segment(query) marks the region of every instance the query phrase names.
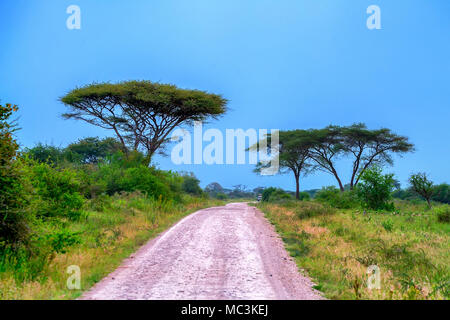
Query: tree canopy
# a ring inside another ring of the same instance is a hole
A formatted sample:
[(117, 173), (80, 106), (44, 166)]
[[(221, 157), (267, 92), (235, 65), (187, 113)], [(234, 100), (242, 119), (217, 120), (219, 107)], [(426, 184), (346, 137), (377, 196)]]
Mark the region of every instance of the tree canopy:
[[(278, 156), (280, 169), (282, 173), (284, 172), (291, 171), (294, 175), (296, 183), (296, 198), (299, 199), (299, 184), (301, 175), (309, 172), (313, 168), (309, 162), (311, 155), (310, 151), (311, 149), (311, 141), (309, 132), (305, 130), (293, 130), (291, 131), (279, 131), (279, 137)], [(267, 164), (259, 163), (254, 171), (260, 172)], [(255, 151), (261, 143), (260, 141), (255, 145), (250, 147), (249, 150)], [(272, 136), (268, 135), (267, 138), (268, 141), (267, 146), (271, 145), (270, 141)]]
[[(296, 197), (299, 198), (299, 179), (301, 175), (317, 169), (333, 175), (337, 182), (341, 191), (345, 190), (347, 186), (351, 190), (357, 185), (365, 171), (374, 166), (380, 166), (393, 163), (393, 154), (402, 154), (413, 151), (414, 147), (406, 137), (395, 134), (390, 129), (384, 128), (373, 130), (368, 129), (364, 123), (358, 123), (348, 126), (339, 126), (331, 125), (321, 129), (317, 129), (282, 131), (279, 134), (279, 163), (282, 172), (293, 171), (296, 181)], [(352, 158), (351, 178), (349, 184), (344, 184), (335, 164), (340, 158), (348, 156)], [(258, 147), (265, 144), (258, 142), (247, 150), (256, 151)], [(266, 164), (259, 163), (254, 171), (259, 172)], [(266, 139), (270, 142), (270, 134)]]
[(429, 207), (431, 208), (431, 199), (434, 192), (434, 189), (433, 182), (428, 178), (426, 173), (418, 173), (416, 174), (412, 174), (409, 179), (409, 182), (413, 191), (422, 197), (426, 200)]
[(312, 129), (308, 130), (310, 134), (312, 148), (311, 149), (311, 157), (315, 163), (318, 169), (332, 174), (336, 179), (341, 190), (344, 191), (344, 185), (336, 169), (335, 163), (338, 158), (342, 156), (351, 156), (353, 160), (351, 179), (349, 185), (351, 190), (357, 185), (365, 171), (371, 166), (376, 165), (393, 164), (392, 154), (402, 154), (413, 151), (414, 147), (406, 137), (395, 134), (390, 129), (384, 128), (373, 130), (368, 129), (366, 125), (362, 123), (357, 123), (350, 126), (343, 127), (339, 126), (329, 126), (323, 129)]
[(149, 161), (152, 155), (167, 142), (169, 133), (176, 127), (184, 124), (189, 125), (194, 121), (202, 121), (220, 116), (226, 112), (227, 100), (220, 95), (207, 93), (203, 91), (182, 89), (170, 84), (163, 84), (146, 81), (127, 81), (114, 84), (110, 83), (96, 83), (74, 89), (60, 99), (71, 110), (63, 115), (66, 119), (82, 120), (95, 126), (114, 131), (122, 146), (123, 152), (128, 153), (129, 149), (136, 150), (140, 149), (144, 151)]

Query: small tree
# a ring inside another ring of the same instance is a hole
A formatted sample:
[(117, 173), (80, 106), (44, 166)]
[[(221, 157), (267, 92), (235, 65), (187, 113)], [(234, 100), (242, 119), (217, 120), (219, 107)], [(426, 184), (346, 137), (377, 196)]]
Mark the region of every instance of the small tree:
[(364, 207), (376, 210), (393, 210), (393, 204), (388, 202), (392, 198), (391, 194), (395, 186), (395, 179), (393, 178), (394, 174), (389, 174), (383, 175), (380, 167), (374, 166), (375, 167), (368, 168), (361, 177), (361, 183), (358, 185), (357, 192), (363, 206)]
[(333, 175), (338, 183), (339, 187), (342, 192), (345, 190), (344, 185), (337, 171), (335, 162), (339, 157), (345, 153), (342, 143), (341, 130), (338, 126), (329, 126), (323, 129), (308, 129), (310, 149), (310, 156), (314, 163), (317, 169)]
[(392, 154), (402, 155), (406, 153), (414, 150), (414, 146), (409, 141), (407, 137), (398, 135), (394, 133), (389, 129), (385, 128), (374, 130), (367, 129), (366, 125), (362, 123), (358, 123), (347, 127), (340, 127), (342, 140), (341, 145), (345, 153), (349, 154), (353, 156), (352, 176), (350, 182), (350, 189), (353, 189), (358, 183), (365, 171), (371, 166), (375, 164), (379, 166), (386, 164), (392, 165), (393, 161)]
[(128, 154), (130, 149), (136, 151), (141, 148), (146, 154), (146, 163), (150, 163), (151, 157), (157, 150), (161, 151), (164, 144), (169, 140), (168, 135), (177, 127), (181, 125), (188, 125), (195, 121), (201, 121), (217, 117), (226, 112), (227, 100), (218, 95), (196, 90), (187, 90), (178, 88), (174, 85), (154, 83), (147, 81), (128, 81), (115, 84), (107, 83), (92, 84), (75, 89), (60, 99), (71, 111), (62, 115), (67, 119), (81, 120), (96, 126), (113, 131), (121, 144), (124, 153)]
[(72, 161), (78, 161), (84, 164), (97, 163), (101, 160), (121, 150), (121, 145), (116, 139), (112, 138), (99, 139), (98, 137), (90, 137), (79, 140), (78, 142), (71, 144), (64, 150), (68, 159), (70, 157)]
[(414, 146), (409, 141), (407, 137), (401, 136), (394, 133), (389, 129), (385, 128), (374, 130), (367, 129), (366, 125), (362, 123), (358, 123), (347, 127), (335, 126), (329, 126), (323, 129), (312, 129), (308, 130), (312, 145), (310, 154), (318, 169), (333, 175), (337, 181), (341, 191), (345, 191), (345, 187), (336, 169), (335, 161), (341, 157), (349, 155), (353, 157), (352, 173), (349, 185), (350, 191), (357, 185), (365, 171), (370, 167), (376, 165), (393, 164), (392, 154), (397, 154), (401, 155), (414, 150)]
[(426, 173), (419, 173), (415, 174), (412, 174), (409, 179), (409, 182), (413, 191), (422, 197), (426, 200), (429, 208), (431, 208), (431, 198), (433, 195), (434, 189), (433, 182), (427, 178), (427, 177)]
[[(296, 187), (295, 195), (296, 199), (300, 199), (300, 177), (310, 172), (312, 168), (311, 164), (309, 163), (310, 157), (310, 150), (311, 146), (309, 134), (306, 130), (293, 130), (291, 131), (283, 131), (279, 132), (279, 148), (278, 146), (280, 171), (282, 173), (291, 172), (294, 174)], [(260, 162), (256, 167), (255, 172), (260, 172), (266, 166)], [(261, 143), (262, 142), (259, 142), (248, 149), (254, 152)], [(266, 146), (271, 145), (270, 140), (271, 138), (269, 134), (267, 138), (269, 141)]]
[(199, 185), (200, 181), (197, 179), (193, 173), (188, 173), (190, 174), (185, 174), (183, 177), (182, 190), (187, 193), (195, 195), (201, 195), (203, 191)]
[(28, 231), (27, 221), (23, 207), (25, 201), (24, 198), (21, 177), (17, 168), (16, 155), (18, 146), (12, 135), (15, 130), (14, 125), (10, 120), (11, 115), (18, 110), (17, 106), (9, 104), (4, 105), (0, 105), (0, 247), (6, 243), (16, 243), (26, 240)]

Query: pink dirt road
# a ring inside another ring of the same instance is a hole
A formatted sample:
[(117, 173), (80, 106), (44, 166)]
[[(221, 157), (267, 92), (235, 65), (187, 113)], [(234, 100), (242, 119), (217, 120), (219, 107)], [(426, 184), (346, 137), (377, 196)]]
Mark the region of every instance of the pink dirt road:
[(260, 211), (243, 203), (235, 203), (220, 207), (216, 207), (198, 211), (186, 217), (158, 237), (144, 245), (140, 250), (129, 258), (116, 270), (83, 295), (80, 299), (117, 299), (121, 300), (164, 299), (323, 299), (319, 293), (312, 289), (312, 282), (300, 274), (297, 267), (285, 250), (282, 241)]

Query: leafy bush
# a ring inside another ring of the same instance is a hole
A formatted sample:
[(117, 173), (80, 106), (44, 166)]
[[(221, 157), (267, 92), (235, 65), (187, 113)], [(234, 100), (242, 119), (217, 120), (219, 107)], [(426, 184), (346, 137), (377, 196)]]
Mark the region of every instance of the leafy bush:
[(395, 185), (395, 181), (392, 174), (383, 175), (380, 167), (373, 167), (366, 170), (362, 176), (360, 182), (357, 187), (358, 196), (363, 207), (378, 210), (387, 210), (391, 211), (395, 209), (392, 203), (387, 202), (392, 198), (391, 194)]
[(262, 201), (267, 202), (274, 202), (282, 200), (288, 200), (292, 199), (292, 196), (283, 190), (279, 188), (270, 187), (263, 190), (262, 195)]
[(444, 206), (438, 207), (434, 209), (435, 212), (437, 216), (438, 221), (442, 223), (450, 223), (450, 206), (446, 205)]
[(182, 189), (183, 178), (179, 174), (168, 171), (162, 171), (155, 168), (142, 165), (141, 155), (135, 153), (135, 158), (130, 157), (127, 159), (119, 153), (109, 158), (108, 161), (103, 161), (99, 163), (97, 171), (93, 173), (96, 183), (100, 189), (105, 185), (105, 192), (109, 195), (122, 192), (130, 192), (139, 191), (146, 194), (149, 197), (157, 198), (162, 197), (165, 199), (174, 199), (179, 200)]
[(20, 170), (15, 161), (18, 146), (12, 135), (15, 130), (9, 119), (13, 112), (17, 111), (17, 107), (7, 104), (4, 106), (0, 105), (0, 242), (13, 243), (26, 241), (28, 236), (28, 217), (24, 209), (25, 201), (23, 189), (22, 176)]
[(388, 219), (384, 221), (383, 220), (382, 225), (383, 227), (386, 231), (391, 232), (393, 229), (394, 225), (392, 220), (390, 219)]
[(219, 192), (214, 196), (219, 200), (226, 200), (228, 198), (226, 194), (221, 192)]
[(40, 143), (32, 148), (28, 148), (24, 150), (24, 155), (28, 156), (32, 159), (37, 161), (41, 163), (46, 163), (50, 164), (55, 165), (63, 161), (65, 157), (64, 154), (64, 150), (60, 148), (50, 145)]
[(36, 243), (31, 246), (22, 246), (2, 245), (0, 242), (0, 274), (4, 272), (8, 272), (12, 273), (17, 283), (20, 283), (27, 280), (33, 280), (41, 276), (48, 266), (54, 256), (54, 255), (49, 246), (46, 246), (41, 243)]
[(435, 185), (434, 188), (433, 194), (431, 199), (438, 202), (450, 204), (450, 185), (446, 184), (441, 184), (439, 185)]
[(195, 195), (200, 195), (202, 194), (202, 190), (200, 186), (199, 185), (200, 181), (195, 177), (193, 173), (189, 173), (191, 174), (187, 174), (183, 175), (183, 177), (182, 190), (186, 193), (187, 193)]
[(315, 197), (319, 202), (326, 203), (336, 208), (343, 209), (347, 209), (357, 207), (359, 204), (356, 192), (351, 190), (346, 191), (342, 192), (334, 186), (328, 186), (330, 187), (325, 187), (320, 190), (316, 193)]
[(80, 188), (80, 183), (76, 170), (66, 168), (64, 169), (52, 167), (49, 163), (39, 163), (36, 161), (25, 157), (23, 160), (25, 174), (31, 184), (33, 191), (30, 200), (33, 210), (38, 217), (67, 217), (73, 219), (77, 219), (80, 215), (80, 211), (85, 200), (79, 192)]
[(309, 193), (305, 192), (300, 192), (299, 195), (299, 200), (304, 201), (310, 200), (311, 197)]
[(82, 243), (81, 242), (80, 238), (77, 232), (73, 232), (66, 230), (62, 230), (55, 232), (45, 236), (43, 240), (49, 243), (54, 251), (60, 253), (65, 253), (67, 248), (76, 244)]

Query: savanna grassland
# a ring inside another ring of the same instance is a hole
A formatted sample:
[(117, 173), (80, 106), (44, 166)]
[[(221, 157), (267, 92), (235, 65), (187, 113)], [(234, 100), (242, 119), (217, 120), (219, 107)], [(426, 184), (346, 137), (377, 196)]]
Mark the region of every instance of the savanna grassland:
[[(76, 298), (83, 292), (119, 266), (122, 260), (135, 251), (148, 240), (153, 238), (183, 217), (192, 212), (202, 208), (220, 205), (222, 201), (195, 197), (185, 195), (180, 203), (149, 198), (138, 192), (118, 194), (111, 197), (98, 198), (87, 202), (84, 207), (83, 218), (75, 221), (68, 219), (59, 219), (50, 223), (46, 221), (44, 229), (39, 233), (51, 235), (47, 241), (41, 240), (43, 245), (39, 249), (35, 248), (32, 255), (25, 249), (21, 254), (10, 252), (4, 252), (0, 262), (0, 299), (71, 299)], [(69, 276), (67, 269), (71, 264), (79, 267), (81, 271), (81, 290), (69, 290), (66, 283)]]
[[(298, 264), (299, 268), (305, 271), (316, 283), (316, 288), (324, 293), (325, 297), (332, 299), (449, 299), (450, 261), (450, 226), (449, 222), (450, 208), (447, 204), (436, 204), (430, 210), (425, 202), (415, 203), (400, 200), (395, 202), (395, 210), (391, 212), (367, 210), (358, 208), (342, 209), (334, 208), (328, 204), (312, 200), (302, 201), (288, 201), (275, 203), (263, 202), (257, 205), (275, 227), (282, 238), (288, 251)], [(369, 275), (374, 275), (367, 269), (374, 264), (380, 269), (380, 289), (368, 289), (367, 283)]]
[[(213, 206), (223, 202), (209, 197), (199, 186), (199, 181), (193, 174), (165, 171), (149, 165), (146, 155), (136, 150), (124, 149), (115, 138), (100, 139), (93, 137), (81, 139), (63, 148), (39, 144), (31, 148), (20, 148), (14, 137), (15, 127), (10, 118), (18, 108), (10, 104), (0, 107), (0, 299), (73, 299), (116, 268), (124, 258), (128, 256), (144, 243), (186, 215), (201, 208)], [(67, 284), (76, 271), (73, 266), (80, 271), (80, 286)]]

